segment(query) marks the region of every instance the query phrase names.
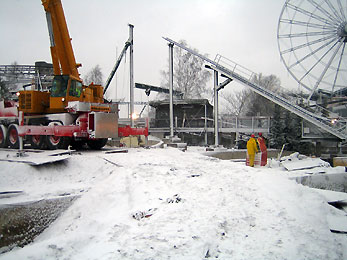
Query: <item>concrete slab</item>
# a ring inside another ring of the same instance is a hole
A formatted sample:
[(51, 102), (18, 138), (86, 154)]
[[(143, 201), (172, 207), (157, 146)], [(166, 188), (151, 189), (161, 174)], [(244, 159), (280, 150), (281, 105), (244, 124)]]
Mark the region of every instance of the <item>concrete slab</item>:
[(321, 174), (309, 176), (303, 176), (290, 178), (290, 179), (294, 179), (297, 183), (313, 188), (343, 192), (347, 192), (347, 174), (345, 171), (344, 173), (328, 174)]
[(325, 198), (328, 203), (341, 202), (346, 202), (347, 204), (347, 193), (343, 192), (340, 192), (328, 190), (317, 189), (313, 188), (313, 190), (320, 194)]
[(282, 166), (288, 170), (289, 171), (299, 170), (306, 169), (310, 169), (318, 167), (328, 166), (329, 164), (319, 158), (307, 158), (309, 159), (291, 161), (287, 160), (288, 161), (283, 161), (281, 162)]

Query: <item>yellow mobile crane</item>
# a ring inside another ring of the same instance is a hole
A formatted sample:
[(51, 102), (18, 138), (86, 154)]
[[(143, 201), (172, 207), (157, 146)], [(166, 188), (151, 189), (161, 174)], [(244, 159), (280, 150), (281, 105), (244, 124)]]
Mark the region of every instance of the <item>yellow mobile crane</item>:
[[(51, 47), (50, 47), (52, 59), (54, 75), (55, 75), (51, 91), (50, 100), (49, 112), (62, 112), (66, 106), (70, 101), (76, 101), (96, 103), (103, 103), (103, 90), (102, 86), (92, 84), (88, 86), (83, 86), (78, 70), (81, 64), (76, 62), (63, 10), (62, 4), (60, 0), (42, 0), (42, 3), (46, 12), (46, 15)], [(99, 109), (104, 110), (104, 108), (99, 107)], [(97, 110), (94, 106), (93, 110)]]
[(12, 102), (0, 101), (0, 147), (18, 148), (20, 141), (19, 136), (23, 137), (26, 142), (30, 143), (33, 148), (46, 149), (66, 148), (70, 144), (78, 146), (84, 143), (94, 149), (101, 149), (106, 143), (108, 138), (114, 138), (119, 136), (140, 135), (148, 135), (148, 128), (118, 127), (118, 105), (113, 103), (105, 103), (103, 96), (103, 86), (92, 84), (84, 86), (77, 69), (82, 65), (76, 62), (66, 22), (61, 0), (41, 0), (46, 14), (50, 41), (50, 45), (54, 74), (51, 91), (25, 90), (19, 92), (19, 105)]

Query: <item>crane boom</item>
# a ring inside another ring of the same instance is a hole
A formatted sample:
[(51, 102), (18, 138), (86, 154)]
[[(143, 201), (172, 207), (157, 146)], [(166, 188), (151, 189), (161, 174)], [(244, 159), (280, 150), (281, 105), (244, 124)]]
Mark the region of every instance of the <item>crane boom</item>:
[(78, 69), (81, 65), (76, 62), (73, 50), (63, 9), (62, 5), (61, 0), (42, 0), (42, 4), (44, 7), (46, 14), (47, 21), (51, 47), (50, 46), (53, 65), (54, 73), (56, 75), (70, 75), (80, 80)]
[(125, 45), (122, 51), (115, 64), (113, 69), (110, 74), (107, 80), (104, 88), (104, 92), (103, 93), (105, 94), (118, 68), (126, 52), (126, 51), (131, 44), (132, 43), (128, 40), (125, 44)]

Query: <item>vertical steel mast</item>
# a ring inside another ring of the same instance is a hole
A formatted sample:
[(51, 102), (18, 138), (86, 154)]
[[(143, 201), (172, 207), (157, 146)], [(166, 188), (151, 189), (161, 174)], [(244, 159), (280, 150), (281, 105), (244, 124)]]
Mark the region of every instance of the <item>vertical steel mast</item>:
[(170, 105), (169, 109), (170, 115), (170, 137), (172, 137), (174, 136), (173, 127), (173, 48), (174, 44), (170, 43), (169, 46), (169, 91)]
[(134, 87), (134, 69), (133, 50), (133, 30), (134, 26), (130, 24), (129, 25), (129, 40), (131, 44), (130, 45), (130, 111), (131, 127), (134, 127)]

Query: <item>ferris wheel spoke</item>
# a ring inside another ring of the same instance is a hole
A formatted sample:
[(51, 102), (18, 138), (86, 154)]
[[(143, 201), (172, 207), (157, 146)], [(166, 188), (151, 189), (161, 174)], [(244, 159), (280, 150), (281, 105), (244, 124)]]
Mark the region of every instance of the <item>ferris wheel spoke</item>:
[[(299, 64), (300, 64), (308, 58), (311, 57), (319, 51), (323, 49), (328, 46), (335, 41), (338, 41), (337, 40), (336, 36), (335, 38), (328, 42), (322, 45), (321, 46), (310, 53), (306, 55), (302, 58), (288, 67), (290, 69), (294, 67)], [(330, 48), (329, 48), (323, 56), (325, 56), (327, 52), (328, 53), (330, 49), (334, 48), (332, 47)], [(336, 42), (335, 43), (333, 46), (336, 45)], [(313, 68), (310, 70), (311, 71)]]
[(304, 75), (301, 79), (302, 79), (307, 75), (319, 64), (320, 64), (323, 59), (334, 47), (338, 42), (335, 42), (334, 45), (333, 45), (318, 59)]
[[(343, 20), (341, 16), (340, 17), (339, 13), (330, 1), (331, 0), (325, 0), (329, 7), (333, 13), (338, 19), (338, 21), (342, 21)], [(338, 0), (337, 2), (339, 2)]]
[(342, 60), (342, 56), (343, 57), (346, 44), (346, 42), (344, 42), (343, 45), (340, 56), (337, 69), (334, 80), (332, 87), (332, 93), (334, 92), (334, 88), (335, 88), (338, 76), (340, 72), (340, 68)]
[[(318, 87), (323, 79), (327, 71), (331, 65), (337, 54), (340, 48), (344, 42), (340, 41), (341, 42), (337, 42), (332, 46), (331, 51), (334, 48), (337, 43), (339, 43), (333, 53), (328, 62), (324, 68), (320, 76), (311, 92), (310, 96), (309, 97), (308, 99), (309, 101), (314, 92)], [(323, 55), (325, 56), (328, 52), (327, 52)], [(323, 57), (322, 55), (321, 60)]]
[(287, 6), (293, 10), (301, 13), (307, 16), (308, 17), (313, 18), (319, 21), (320, 21), (325, 24), (336, 25), (338, 25), (338, 23), (332, 21), (319, 16), (311, 12), (305, 10), (305, 9), (295, 6), (291, 4), (287, 3), (286, 6)]
[(326, 30), (324, 29), (334, 29), (337, 27), (333, 25), (331, 25), (327, 26), (327, 25), (312, 23), (300, 21), (297, 21), (289, 19), (281, 19), (280, 22), (281, 22), (293, 25), (297, 25), (309, 28), (314, 28)]
[[(298, 50), (302, 48), (310, 46), (318, 43), (323, 42), (332, 38), (331, 36), (327, 36), (327, 37), (322, 38), (312, 41), (306, 42), (308, 43), (303, 44), (281, 51), (282, 54), (286, 54), (286, 53)], [(335, 41), (335, 36), (334, 39)]]
[(335, 31), (326, 31), (324, 32), (313, 32), (297, 33), (293, 33), (281, 35), (278, 36), (278, 38), (301, 38), (305, 39), (309, 37), (324, 36), (328, 36), (330, 38), (335, 36)]
[(333, 11), (333, 14), (332, 14), (323, 8), (321, 8), (323, 7), (312, 0), (308, 0), (314, 7), (322, 13), (326, 15), (333, 23), (337, 22), (337, 24), (340, 19), (336, 19), (336, 12)]
[(316, 32), (295, 33), (286, 34), (282, 35), (279, 35), (278, 38), (290, 38), (303, 37), (320, 36), (329, 35), (333, 36), (335, 33), (335, 31), (333, 30), (330, 31)]
[(339, 6), (340, 13), (342, 17), (342, 20), (345, 21), (346, 21), (346, 14), (342, 5), (340, 1), (337, 1)]

